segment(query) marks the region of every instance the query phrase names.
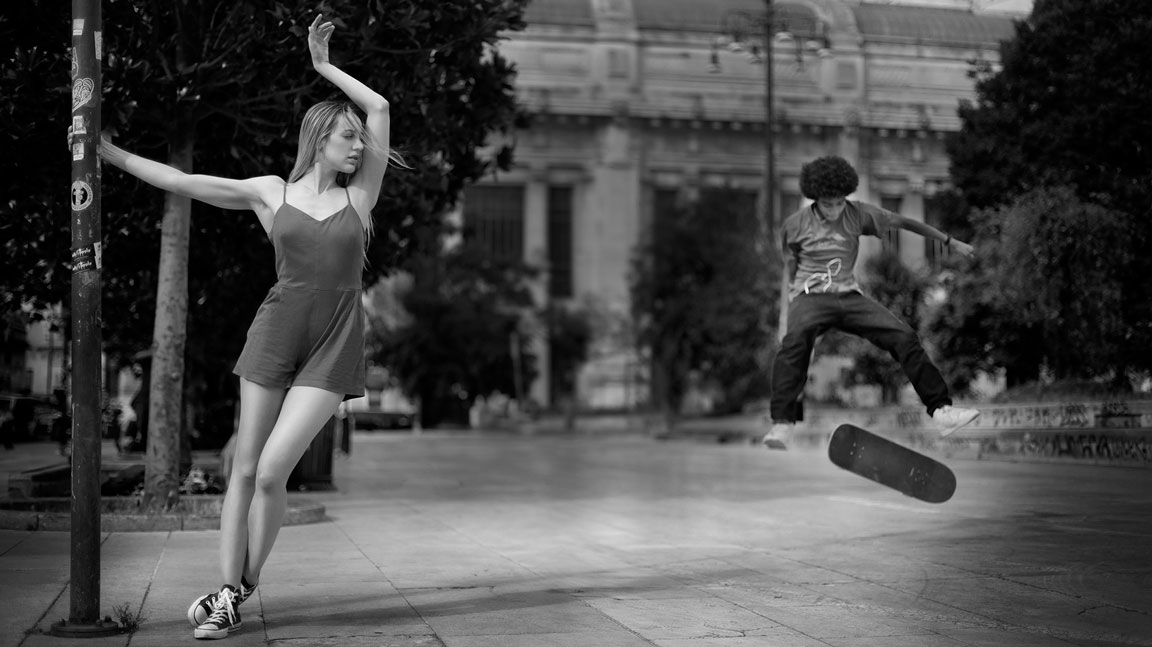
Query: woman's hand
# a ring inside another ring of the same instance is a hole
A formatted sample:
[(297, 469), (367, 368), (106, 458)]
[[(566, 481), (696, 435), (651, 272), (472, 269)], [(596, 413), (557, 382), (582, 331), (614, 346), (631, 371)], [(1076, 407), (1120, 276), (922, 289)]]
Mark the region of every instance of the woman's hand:
[[(110, 145), (110, 141), (108, 137), (107, 131), (101, 131), (97, 146), (97, 154), (103, 156), (106, 146)], [(69, 125), (67, 129), (68, 143), (68, 149), (71, 151), (75, 142), (75, 136), (73, 126)]]
[(308, 45), (314, 67), (318, 67), (329, 63), (329, 40), (335, 28), (332, 22), (321, 22), (323, 16), (318, 14), (314, 21), (310, 26), (308, 32)]

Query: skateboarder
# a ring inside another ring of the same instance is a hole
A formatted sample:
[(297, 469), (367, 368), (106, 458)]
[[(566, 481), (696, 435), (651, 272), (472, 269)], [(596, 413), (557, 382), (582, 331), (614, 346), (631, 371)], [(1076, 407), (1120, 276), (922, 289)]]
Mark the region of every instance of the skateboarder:
[(853, 272), (859, 249), (860, 235), (884, 236), (891, 228), (904, 229), (944, 243), (950, 249), (967, 257), (973, 255), (973, 247), (928, 225), (866, 203), (846, 199), (857, 189), (859, 178), (854, 168), (840, 156), (824, 156), (802, 166), (800, 181), (802, 194), (815, 202), (788, 217), (783, 225), (782, 242), (790, 284), (787, 329), (773, 367), (771, 408), (772, 426), (761, 442), (770, 449), (786, 449), (794, 426), (796, 403), (804, 388), (812, 350), (818, 336), (833, 328), (861, 336), (892, 355), (900, 363), (930, 415), (945, 436), (972, 422), (979, 414), (977, 410), (954, 407), (946, 385), (937, 368), (930, 361), (915, 331), (884, 307), (862, 293)]

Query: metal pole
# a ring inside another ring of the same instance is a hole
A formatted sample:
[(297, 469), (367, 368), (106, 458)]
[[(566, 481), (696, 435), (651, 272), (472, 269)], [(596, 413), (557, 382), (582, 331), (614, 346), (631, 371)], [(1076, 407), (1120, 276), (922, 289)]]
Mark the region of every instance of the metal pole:
[(119, 632), (119, 627), (109, 619), (99, 619), (100, 593), (100, 470), (101, 448), (100, 412), (102, 375), (101, 368), (101, 283), (100, 172), (97, 151), (101, 126), (100, 103), (101, 75), (101, 16), (99, 0), (73, 0), (72, 47), (72, 182), (70, 187), (71, 257), (72, 264), (71, 305), (73, 340), (71, 385), (72, 437), (72, 464), (70, 618), (52, 625), (52, 634), (75, 637), (110, 635)]
[(776, 239), (775, 196), (774, 105), (774, 47), (775, 21), (773, 0), (765, 0), (764, 36), (765, 40), (764, 55), (765, 81), (765, 140), (766, 170), (764, 178), (765, 232), (767, 240), (775, 255), (779, 253)]
[(766, 170), (764, 178), (765, 212), (765, 229), (766, 239), (771, 250), (769, 258), (779, 258), (781, 271), (777, 339), (783, 339), (786, 329), (789, 305), (788, 300), (789, 281), (783, 251), (777, 238), (776, 197), (776, 165), (774, 131), (775, 120), (774, 113), (774, 66), (775, 20), (773, 0), (765, 0), (764, 36), (765, 40), (765, 142)]

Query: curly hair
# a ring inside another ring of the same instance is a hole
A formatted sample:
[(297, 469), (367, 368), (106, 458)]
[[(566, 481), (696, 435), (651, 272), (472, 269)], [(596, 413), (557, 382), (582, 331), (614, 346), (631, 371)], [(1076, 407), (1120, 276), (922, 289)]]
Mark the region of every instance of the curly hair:
[(804, 197), (813, 200), (831, 197), (843, 197), (855, 192), (859, 183), (859, 178), (855, 169), (842, 157), (832, 155), (818, 158), (802, 166), (800, 177), (800, 188)]

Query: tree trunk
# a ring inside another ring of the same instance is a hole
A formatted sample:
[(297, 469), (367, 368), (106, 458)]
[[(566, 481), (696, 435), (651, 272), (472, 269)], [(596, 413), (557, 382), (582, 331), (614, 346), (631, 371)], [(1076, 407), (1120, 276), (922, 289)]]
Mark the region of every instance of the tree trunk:
[[(191, 200), (168, 192), (165, 198), (154, 330), (152, 367), (150, 385), (148, 444), (145, 465), (144, 508), (151, 510), (169, 509), (179, 501), (180, 432), (182, 423), (183, 385), (187, 316), (188, 253)], [(170, 165), (185, 172), (192, 171), (192, 141), (178, 133), (172, 141)]]

